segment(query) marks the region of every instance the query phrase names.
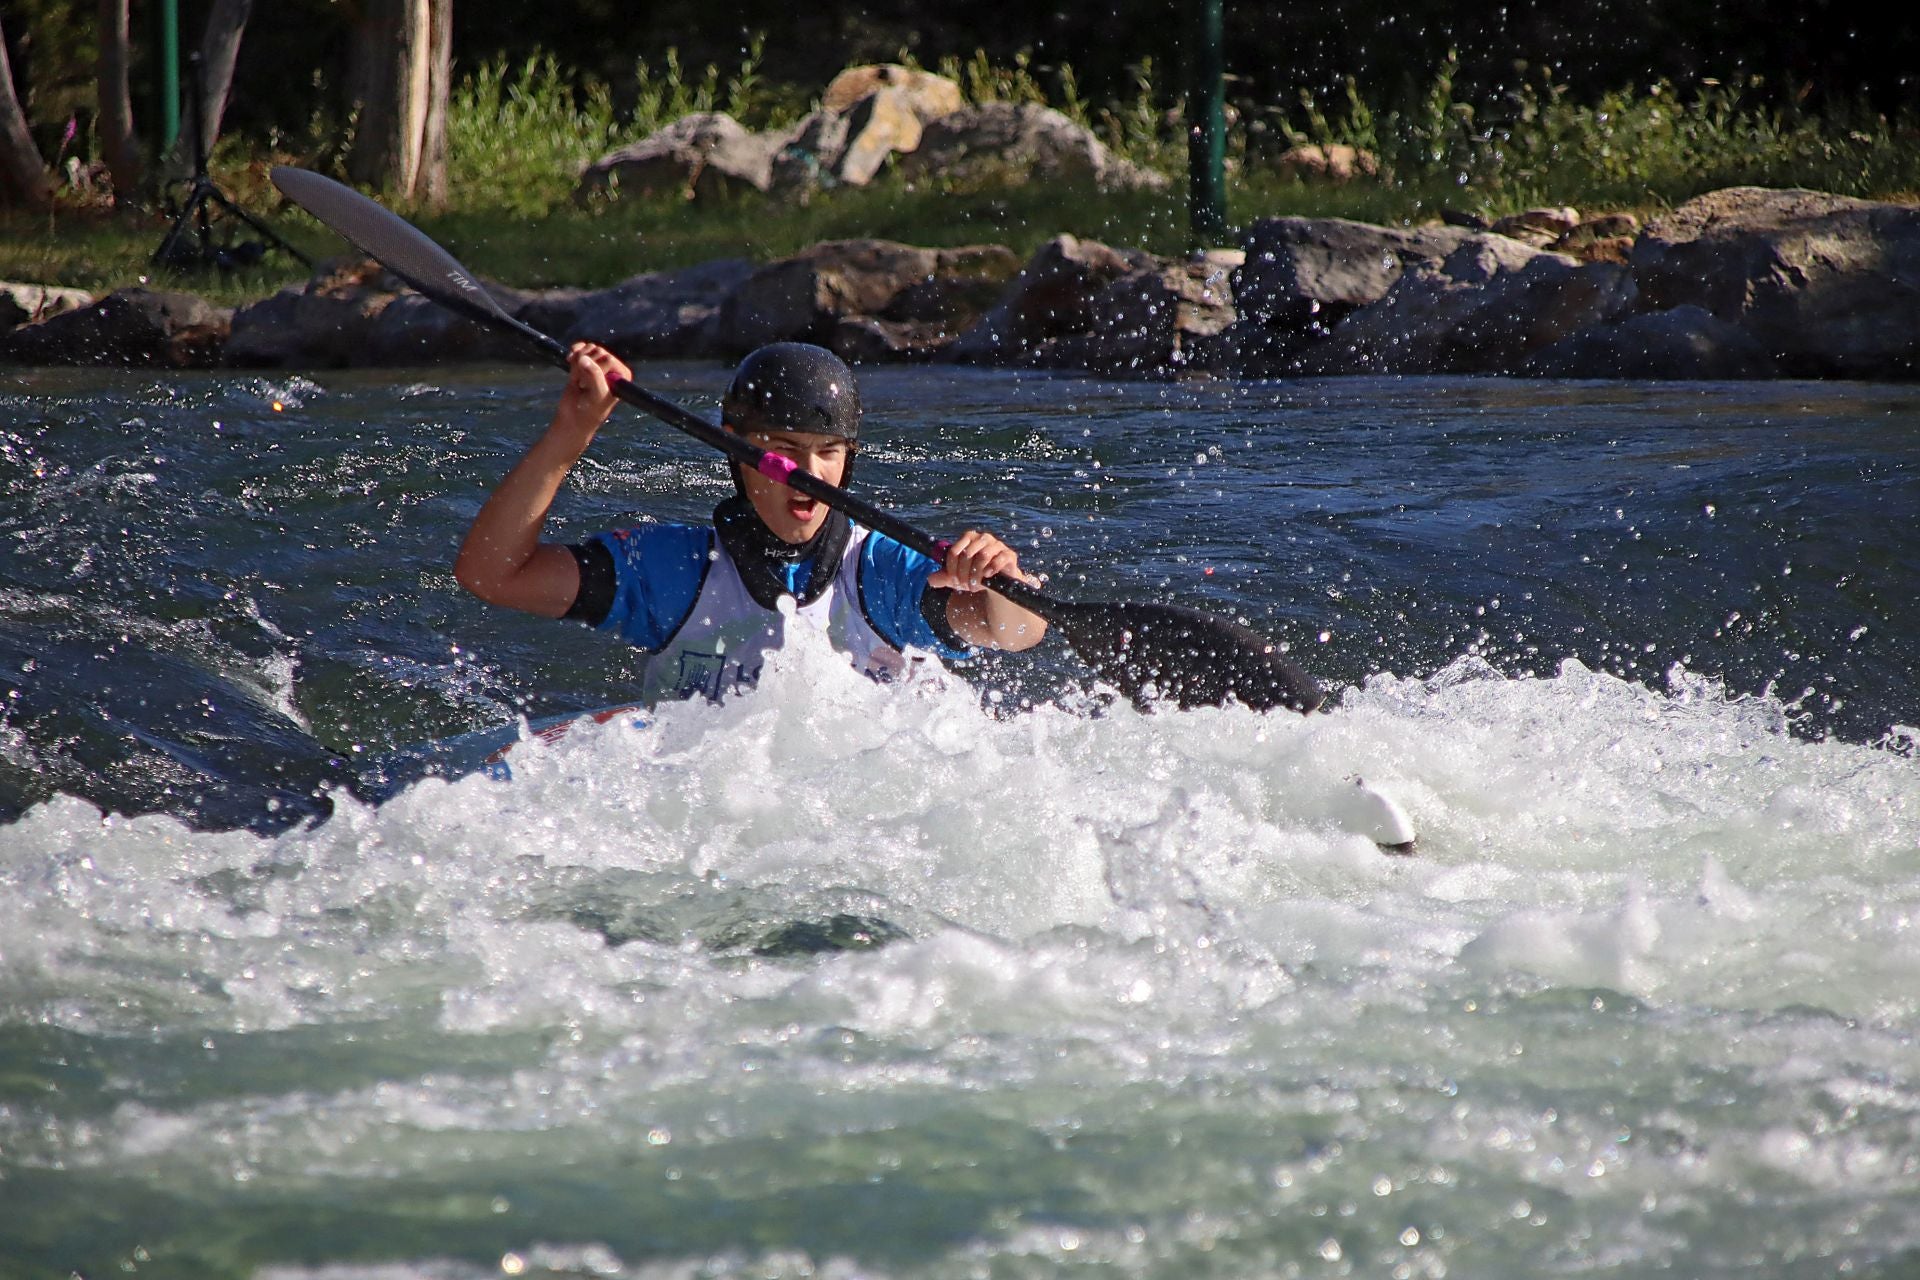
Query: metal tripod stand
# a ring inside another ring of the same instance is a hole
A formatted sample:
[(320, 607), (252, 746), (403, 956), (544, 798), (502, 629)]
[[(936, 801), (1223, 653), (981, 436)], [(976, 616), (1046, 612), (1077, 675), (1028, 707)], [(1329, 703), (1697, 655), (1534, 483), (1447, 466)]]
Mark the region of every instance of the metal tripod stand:
[[(184, 269), (213, 266), (226, 270), (258, 262), (270, 247), (284, 251), (311, 268), (313, 261), (262, 222), (229, 199), (210, 178), (201, 114), (203, 92), (200, 54), (189, 56), (188, 121), (195, 169), (178, 215), (151, 259), (153, 264)], [(249, 226), (265, 239), (234, 243), (232, 225), (216, 228), (216, 217), (224, 214)]]

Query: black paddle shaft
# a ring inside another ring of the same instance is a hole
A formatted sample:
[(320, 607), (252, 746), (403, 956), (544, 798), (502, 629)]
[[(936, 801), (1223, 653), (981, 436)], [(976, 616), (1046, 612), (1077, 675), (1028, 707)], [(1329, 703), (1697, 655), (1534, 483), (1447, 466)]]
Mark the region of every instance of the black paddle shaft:
[[(1278, 706), (1306, 712), (1317, 708), (1324, 698), (1314, 681), (1280, 652), (1277, 645), (1240, 624), (1181, 606), (1155, 603), (1075, 602), (1054, 598), (1021, 581), (996, 574), (989, 585), (1006, 599), (1045, 618), (1082, 662), (1141, 706), (1165, 700), (1184, 708), (1239, 703), (1262, 711)], [(371, 199), (322, 175), (288, 166), (274, 168), (271, 179), (285, 195), (428, 298), (484, 325), (516, 332), (556, 367), (570, 369), (569, 347), (507, 312), (486, 288), (432, 239)], [(624, 378), (610, 387), (620, 399), (762, 473), (941, 563), (949, 545), (844, 489), (828, 483), (775, 454)]]

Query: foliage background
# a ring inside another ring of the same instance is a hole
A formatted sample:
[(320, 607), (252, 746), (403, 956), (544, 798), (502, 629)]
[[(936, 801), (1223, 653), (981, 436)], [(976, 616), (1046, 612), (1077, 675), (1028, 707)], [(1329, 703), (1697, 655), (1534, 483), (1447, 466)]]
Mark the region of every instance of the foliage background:
[[(1371, 100), (1418, 90), (1451, 50), (1457, 52), (1456, 90), (1467, 100), (1495, 98), (1529, 76), (1549, 75), (1592, 102), (1607, 92), (1710, 78), (1759, 87), (1770, 104), (1822, 111), (1839, 104), (1891, 113), (1920, 104), (1920, 7), (1840, 4), (1827, 0), (1353, 0), (1307, 5), (1230, 1), (1226, 6), (1229, 93), (1244, 113), (1280, 111), (1297, 119), (1300, 92), (1336, 96), (1350, 76)], [(514, 67), (545, 51), (573, 76), (613, 86), (615, 111), (632, 109), (635, 60), (661, 67), (671, 49), (686, 68), (736, 68), (757, 36), (765, 38), (758, 69), (771, 82), (818, 88), (845, 65), (906, 56), (927, 66), (980, 51), (999, 66), (1025, 51), (1052, 93), (1061, 67), (1071, 67), (1078, 92), (1093, 101), (1125, 96), (1143, 59), (1176, 70), (1179, 38), (1198, 7), (1187, 0), (1124, 0), (1036, 5), (1026, 0), (869, 0), (861, 4), (793, 4), (788, 0), (649, 0), (550, 0), (534, 8), (514, 0), (458, 0), (454, 13), (455, 66), (465, 74), (494, 59)], [(258, 137), (305, 135), (344, 75), (353, 0), (273, 0), (255, 6), (240, 57), (230, 125)], [(67, 0), (7, 0), (6, 32), (17, 78), (27, 88), (37, 128), (55, 130), (92, 103), (91, 6)], [(136, 96), (147, 88), (150, 3), (135, 4)], [(180, 0), (182, 32), (197, 33), (211, 0)]]

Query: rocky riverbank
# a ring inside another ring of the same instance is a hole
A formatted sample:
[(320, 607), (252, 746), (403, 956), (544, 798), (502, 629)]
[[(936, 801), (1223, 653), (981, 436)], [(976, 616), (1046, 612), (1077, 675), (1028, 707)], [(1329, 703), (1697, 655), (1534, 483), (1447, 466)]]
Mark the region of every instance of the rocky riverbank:
[[(1329, 219), (1267, 218), (1248, 226), (1238, 248), (1173, 258), (1061, 236), (1024, 261), (1002, 245), (933, 249), (873, 240), (828, 242), (774, 263), (733, 259), (639, 275), (605, 290), (495, 291), (514, 315), (563, 339), (595, 338), (629, 358), (733, 358), (768, 340), (818, 341), (857, 363), (927, 361), (1081, 370), (1121, 377), (1438, 373), (1633, 379), (1815, 378), (1912, 379), (1920, 367), (1920, 208), (1799, 190), (1736, 188), (1705, 194), (1642, 228), (1620, 217), (1582, 221), (1574, 210), (1538, 210), (1492, 227), (1438, 224), (1406, 229)], [(18, 363), (310, 369), (526, 359), (525, 348), (410, 293), (371, 262), (337, 259), (301, 285), (229, 311), (187, 294), (125, 289), (96, 300), (28, 286), (0, 286), (0, 361)]]

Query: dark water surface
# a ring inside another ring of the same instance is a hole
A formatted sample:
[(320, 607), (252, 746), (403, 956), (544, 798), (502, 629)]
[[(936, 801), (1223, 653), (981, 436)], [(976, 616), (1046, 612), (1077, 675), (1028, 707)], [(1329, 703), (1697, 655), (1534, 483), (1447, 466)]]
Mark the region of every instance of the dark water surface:
[[(993, 526), (1064, 594), (1177, 600), (1242, 617), (1285, 643), (1340, 699), (1325, 716), (1057, 710), (1074, 673), (1061, 656), (1002, 660), (953, 683), (882, 689), (805, 644), (781, 655), (753, 695), (517, 749), (513, 782), (427, 779), (377, 803), (365, 775), (393, 747), (627, 697), (633, 655), (584, 629), (492, 612), (458, 591), (449, 566), (466, 522), (550, 413), (556, 379), (524, 368), (307, 376), (8, 373), (0, 388), (0, 1276), (7, 1280), (481, 1280), (485, 1277), (1051, 1277), (1078, 1270), (1151, 1277), (1913, 1276), (1920, 1254), (1920, 390), (1848, 384), (1633, 385), (1417, 379), (1158, 386), (969, 370), (875, 370), (858, 484), (930, 531)], [(620, 415), (560, 498), (553, 531), (568, 538), (645, 517), (700, 520), (729, 489), (718, 463), (663, 426)], [(1419, 856), (1387, 859), (1340, 817), (1357, 775), (1394, 794), (1421, 829)], [(647, 367), (647, 383), (710, 410), (724, 369)]]

